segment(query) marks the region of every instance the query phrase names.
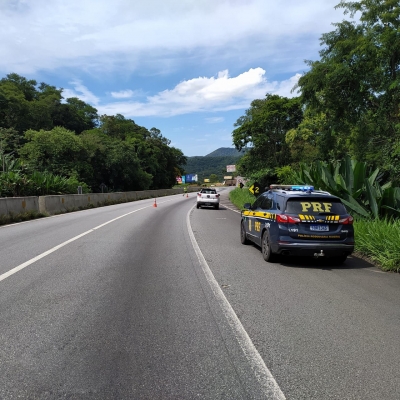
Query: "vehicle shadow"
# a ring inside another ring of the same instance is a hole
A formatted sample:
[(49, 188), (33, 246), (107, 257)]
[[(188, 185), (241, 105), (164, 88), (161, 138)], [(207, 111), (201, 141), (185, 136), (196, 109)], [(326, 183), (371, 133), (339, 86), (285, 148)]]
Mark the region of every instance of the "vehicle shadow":
[(212, 206), (202, 206), (198, 209), (209, 210), (219, 211), (223, 210), (221, 211), (226, 211), (227, 209), (227, 208), (221, 205), (220, 205), (218, 209), (216, 209)]
[(317, 268), (322, 270), (357, 269), (364, 269), (377, 268), (374, 264), (355, 255), (350, 255), (344, 263), (340, 265), (336, 264), (329, 259), (323, 259), (319, 258), (317, 259), (305, 257), (278, 256), (275, 263), (290, 268)]

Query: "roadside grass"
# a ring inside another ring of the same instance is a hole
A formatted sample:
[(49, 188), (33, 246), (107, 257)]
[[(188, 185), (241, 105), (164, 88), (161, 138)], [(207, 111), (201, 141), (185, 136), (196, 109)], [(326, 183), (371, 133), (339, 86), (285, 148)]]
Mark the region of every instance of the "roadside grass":
[[(400, 272), (400, 220), (374, 219), (358, 219), (354, 221), (355, 237), (355, 249), (356, 253), (363, 257), (367, 258), (373, 262), (384, 271)], [(245, 203), (253, 203), (256, 198), (246, 189), (237, 188), (230, 192), (230, 200), (237, 208), (242, 209)]]
[(365, 220), (359, 219), (354, 222), (356, 244), (355, 247), (356, 252), (367, 257), (374, 262), (384, 270), (389, 271), (400, 272), (400, 220), (389, 220), (383, 219)]
[(246, 203), (252, 203), (255, 201), (256, 197), (250, 193), (248, 189), (247, 188), (239, 189), (241, 188), (236, 188), (230, 192), (230, 201), (237, 207), (241, 209), (243, 209), (243, 205)]
[(0, 215), (0, 226), (2, 225), (6, 225), (30, 220), (40, 218), (46, 217), (49, 215), (34, 211), (27, 211), (23, 213), (11, 213), (7, 215)]

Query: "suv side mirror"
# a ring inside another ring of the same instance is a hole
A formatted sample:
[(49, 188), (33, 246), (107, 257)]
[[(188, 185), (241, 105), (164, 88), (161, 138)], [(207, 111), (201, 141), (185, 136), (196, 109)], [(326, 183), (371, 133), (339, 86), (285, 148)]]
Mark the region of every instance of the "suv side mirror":
[(246, 209), (250, 209), (249, 210), (251, 209), (251, 204), (250, 203), (246, 203), (242, 206)]

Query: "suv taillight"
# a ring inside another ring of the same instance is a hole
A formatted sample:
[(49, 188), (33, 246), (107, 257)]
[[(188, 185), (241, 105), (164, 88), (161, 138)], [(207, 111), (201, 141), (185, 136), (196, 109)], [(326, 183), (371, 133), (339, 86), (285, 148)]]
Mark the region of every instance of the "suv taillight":
[(198, 193), (198, 197), (201, 197), (201, 193)]
[(352, 225), (354, 220), (355, 219), (351, 216), (348, 216), (348, 217), (340, 219), (339, 222), (341, 224), (345, 225), (350, 224)]
[(301, 222), (299, 218), (297, 217), (287, 215), (283, 214), (277, 214), (276, 219), (278, 223), (285, 223), (294, 224), (299, 223)]
[(216, 194), (217, 199), (220, 195), (221, 194)]

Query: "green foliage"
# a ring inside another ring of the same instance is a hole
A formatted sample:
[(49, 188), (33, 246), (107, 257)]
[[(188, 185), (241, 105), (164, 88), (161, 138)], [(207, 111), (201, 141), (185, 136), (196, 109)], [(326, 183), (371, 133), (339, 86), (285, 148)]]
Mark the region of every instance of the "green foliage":
[(259, 99), (252, 101), (251, 106), (245, 113), (245, 115), (239, 118), (235, 124), (236, 129), (232, 132), (233, 142), (237, 150), (241, 150), (249, 144), (253, 146), (244, 156), (246, 163), (242, 165), (242, 170), (247, 174), (261, 168), (274, 168), (287, 164), (290, 157), (290, 152), (285, 137), (288, 131), (297, 127), (302, 120), (303, 114), (299, 98), (294, 98), (290, 99), (276, 95), (267, 94), (265, 99)]
[(390, 271), (400, 272), (400, 249), (399, 245), (400, 241), (400, 220), (382, 219), (365, 220), (361, 219), (355, 221), (356, 242), (355, 247), (357, 252), (366, 256), (379, 265), (380, 265), (383, 270)]
[(205, 157), (240, 157), (244, 155), (249, 149), (245, 148), (240, 151), (239, 151), (234, 148), (227, 148), (221, 147), (206, 155)]
[(302, 162), (309, 163), (323, 158), (321, 155), (330, 156), (332, 152), (323, 150), (331, 145), (323, 142), (324, 136), (322, 133), (328, 129), (326, 125), (326, 116), (322, 113), (313, 113), (309, 107), (304, 114), (304, 118), (298, 126), (286, 132), (285, 141), (289, 147), (292, 161), (294, 163)]
[(274, 169), (269, 168), (265, 168), (260, 170), (256, 171), (249, 175), (248, 176), (249, 181), (249, 185), (254, 184), (252, 183), (257, 182), (260, 186), (262, 191), (267, 187), (269, 187), (269, 185), (277, 182), (277, 177)]
[(329, 164), (322, 162), (316, 162), (312, 165), (300, 164), (299, 170), (295, 172), (296, 180), (292, 183), (313, 185), (317, 189), (327, 191), (341, 198), (343, 202), (349, 210), (359, 216), (368, 218), (372, 216), (375, 218), (389, 216), (400, 216), (400, 188), (395, 188), (391, 187), (391, 182), (382, 183), (382, 174), (379, 173), (379, 169), (371, 170), (365, 162), (359, 162), (351, 159), (348, 155), (344, 160)]
[(65, 103), (57, 104), (53, 114), (53, 126), (62, 126), (69, 130), (79, 134), (86, 130), (94, 129), (98, 123), (98, 117), (96, 109), (79, 99), (74, 97), (75, 98), (68, 98)]
[[(399, 271), (399, 227), (396, 219), (400, 214), (400, 35), (400, 8), (396, 0), (361, 0), (357, 1), (341, 1), (337, 7), (352, 18), (357, 14), (358, 21), (344, 21), (334, 24), (335, 30), (322, 35), (320, 57), (318, 61), (307, 61), (310, 70), (301, 77), (296, 88), (300, 93), (300, 99), (294, 99), (285, 116), (285, 105), (289, 106), (288, 99), (267, 95), (266, 100), (254, 100), (244, 116), (237, 120), (233, 134), (233, 143), (238, 150), (249, 144), (253, 146), (249, 152), (242, 157), (237, 165), (239, 174), (269, 185), (275, 179), (282, 183), (312, 184), (319, 189), (328, 191), (340, 197), (350, 211), (361, 219), (356, 221), (356, 245), (359, 252), (368, 256), (387, 269)], [(302, 108), (296, 108), (296, 102), (300, 102)]]
[(318, 144), (319, 154), (324, 155), (329, 159), (342, 158), (345, 152), (349, 152), (354, 158), (367, 161), (389, 173), (392, 181), (398, 185), (400, 181), (399, 153), (400, 115), (398, 109), (400, 98), (400, 80), (399, 76), (400, 56), (400, 8), (397, 1), (379, 0), (361, 0), (356, 2), (341, 1), (337, 8), (344, 8), (344, 13), (354, 17), (355, 13), (360, 17), (359, 21), (344, 21), (334, 24), (336, 30), (322, 35), (321, 42), (323, 47), (320, 53), (321, 59), (317, 61), (307, 61), (310, 71), (303, 75), (298, 82), (303, 104), (315, 114), (323, 113), (326, 117), (326, 122), (319, 132)]
[(215, 174), (211, 174), (209, 178), (210, 179), (210, 183), (214, 183), (218, 182), (218, 176)]
[(292, 167), (288, 165), (285, 166), (276, 168), (275, 171), (277, 178), (277, 182), (280, 184), (293, 184), (297, 179), (296, 173), (293, 167)]
[(17, 131), (11, 128), (6, 128), (0, 127), (0, 158), (4, 155), (11, 155), (15, 152), (18, 147), (20, 138)]
[[(76, 187), (76, 182), (86, 182), (80, 186), (90, 187), (93, 192), (101, 192), (101, 186), (106, 185), (109, 190), (117, 191), (170, 188), (175, 184), (177, 175), (183, 174), (186, 158), (180, 150), (170, 146), (170, 140), (162, 136), (160, 131), (156, 128), (147, 129), (138, 125), (132, 120), (120, 115), (99, 117), (95, 108), (77, 98), (68, 98), (63, 101), (62, 90), (44, 83), (37, 84), (36, 80), (29, 80), (17, 74), (10, 74), (0, 80), (0, 170), (8, 173), (2, 177), (2, 193), (7, 196), (25, 193), (41, 193), (46, 183), (34, 184), (33, 173), (37, 172), (46, 177), (45, 181), (50, 183), (50, 176), (71, 180), (71, 185)], [(73, 190), (54, 181), (50, 185), (52, 191), (56, 192)], [(34, 190), (30, 185), (36, 186)]]
[(35, 168), (40, 171), (46, 171), (64, 176), (70, 176), (73, 174), (79, 174), (87, 162), (87, 153), (80, 137), (73, 132), (61, 127), (56, 127), (49, 131), (42, 130), (38, 131), (30, 130), (26, 131), (25, 136), (26, 144), (18, 151), (22, 159), (31, 165), (35, 165)]
[(42, 172), (36, 171), (30, 172), (26, 169), (26, 165), (22, 164), (19, 159), (14, 159), (8, 163), (6, 172), (0, 174), (0, 197), (38, 196), (42, 195), (61, 194), (70, 194), (77, 193), (78, 186), (81, 186), (84, 193), (90, 192), (89, 188), (84, 182), (80, 182), (76, 176), (72, 176), (68, 178), (47, 172)]
[(252, 205), (256, 199), (256, 197), (250, 193), (250, 191), (246, 188), (241, 189), (237, 187), (229, 193), (229, 197), (231, 202), (237, 207), (242, 210), (245, 203), (251, 203)]
[(44, 83), (37, 84), (36, 80), (29, 80), (17, 74), (13, 73), (8, 75), (0, 80), (0, 124), (5, 128), (12, 128), (16, 130), (22, 138), (24, 132), (29, 129), (36, 130), (50, 130), (57, 126), (62, 126), (69, 130), (73, 130), (78, 133), (85, 129), (90, 129), (96, 126), (98, 117), (96, 109), (80, 100), (76, 98), (66, 99), (65, 103), (62, 102), (62, 90)]

